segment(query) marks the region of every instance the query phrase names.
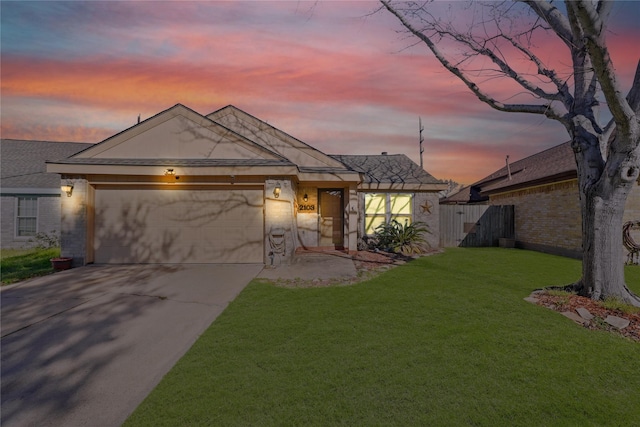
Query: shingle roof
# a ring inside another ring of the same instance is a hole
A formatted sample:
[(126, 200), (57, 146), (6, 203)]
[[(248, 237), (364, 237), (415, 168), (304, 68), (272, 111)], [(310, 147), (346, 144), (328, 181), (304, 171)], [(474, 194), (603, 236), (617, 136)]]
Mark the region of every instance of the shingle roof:
[(30, 141), (2, 139), (0, 143), (1, 167), (0, 176), (2, 188), (60, 188), (60, 174), (46, 173), (45, 161), (63, 159), (89, 147), (94, 144), (65, 142)]
[[(226, 127), (269, 150), (275, 152), (297, 164), (301, 168), (315, 169), (319, 171), (324, 169), (333, 170), (344, 169), (344, 165), (338, 162), (333, 158), (304, 142), (260, 119), (232, 105), (229, 105), (205, 116), (209, 119)], [(290, 158), (291, 153), (295, 153), (295, 158)]]
[(404, 154), (398, 154), (394, 155), (330, 155), (335, 159), (341, 162), (354, 171), (363, 174), (363, 182), (367, 184), (385, 183), (398, 184), (441, 184), (441, 182), (422, 169)]
[(568, 179), (577, 177), (575, 158), (570, 142), (566, 142), (510, 164), (511, 179), (506, 166), (477, 182), (472, 185), (476, 187), (480, 187), (483, 194), (512, 189), (547, 183), (562, 179)]
[(458, 204), (479, 203), (486, 202), (489, 198), (480, 195), (478, 187), (473, 186), (469, 185), (462, 188), (457, 192), (452, 194), (447, 197), (441, 198), (439, 201), (440, 204)]

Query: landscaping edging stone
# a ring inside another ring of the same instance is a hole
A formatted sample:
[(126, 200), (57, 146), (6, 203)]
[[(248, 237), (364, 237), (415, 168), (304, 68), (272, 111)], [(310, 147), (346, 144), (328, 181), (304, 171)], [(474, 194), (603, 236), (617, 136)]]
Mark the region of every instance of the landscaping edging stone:
[(623, 329), (629, 326), (630, 322), (629, 320), (615, 316), (609, 315), (608, 317), (603, 320), (607, 323), (618, 329)]
[(523, 298), (526, 301), (556, 311), (580, 325), (588, 329), (597, 330), (603, 330), (618, 334), (635, 341), (640, 342), (640, 313), (630, 313), (608, 308), (604, 306), (599, 302), (573, 294), (559, 295), (550, 295), (544, 289), (533, 291), (528, 297)]
[(585, 320), (589, 321), (593, 319), (594, 317), (586, 308), (580, 307), (576, 309), (576, 312)]

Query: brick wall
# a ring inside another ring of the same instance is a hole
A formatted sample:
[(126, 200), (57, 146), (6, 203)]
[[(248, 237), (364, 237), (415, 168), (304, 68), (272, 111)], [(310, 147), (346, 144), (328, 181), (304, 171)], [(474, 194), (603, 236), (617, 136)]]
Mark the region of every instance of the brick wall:
[[(558, 253), (563, 255), (580, 256), (581, 248), (581, 218), (578, 194), (577, 179), (567, 182), (559, 183), (492, 196), (490, 202), (495, 205), (506, 204), (511, 204), (515, 206), (515, 228), (516, 240), (522, 243), (524, 247)], [(625, 208), (623, 222), (640, 220), (640, 183), (637, 183), (629, 194)]]
[(578, 195), (577, 179), (564, 182), (552, 184), (511, 192), (490, 197), (490, 205), (515, 205), (515, 239), (525, 245), (529, 244), (538, 249), (560, 249), (556, 252), (571, 255), (576, 255), (580, 253), (582, 245), (580, 205)]
[(60, 235), (61, 219), (61, 196), (43, 196), (38, 198), (38, 232), (43, 232), (41, 233)]
[(61, 219), (61, 256), (66, 257), (73, 257), (73, 266), (80, 266), (85, 264), (85, 258), (87, 250), (87, 216), (88, 194), (89, 185), (86, 180), (81, 179), (66, 180), (73, 182), (74, 187), (71, 197), (61, 197), (62, 204)]
[[(16, 237), (16, 207), (18, 195), (12, 196), (2, 196), (0, 203), (1, 205), (1, 217), (0, 240), (2, 248), (28, 248), (36, 246), (37, 243), (33, 237)], [(60, 230), (60, 217), (61, 213), (60, 198), (58, 195), (36, 195), (38, 196), (24, 195), (27, 197), (38, 197), (37, 229), (37, 233), (55, 234), (59, 236)]]
[(3, 248), (15, 248), (22, 247), (23, 241), (17, 242), (15, 240), (15, 212), (17, 200), (14, 196), (3, 196), (0, 198), (1, 230), (0, 228), (1, 235), (0, 240)]
[(625, 211), (623, 219), (623, 223), (629, 221), (640, 221), (640, 181), (634, 185), (632, 190), (627, 199), (627, 202), (625, 207)]

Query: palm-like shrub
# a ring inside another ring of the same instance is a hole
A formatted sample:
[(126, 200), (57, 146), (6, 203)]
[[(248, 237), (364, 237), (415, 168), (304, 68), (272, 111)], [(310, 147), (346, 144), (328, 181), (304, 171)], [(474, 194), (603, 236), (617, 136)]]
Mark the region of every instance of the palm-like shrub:
[(374, 238), (377, 242), (375, 247), (385, 250), (406, 255), (425, 253), (428, 244), (424, 238), (424, 234), (429, 232), (428, 226), (422, 222), (416, 222), (409, 224), (406, 222), (402, 224), (396, 220), (391, 220), (391, 222), (383, 224), (377, 227)]

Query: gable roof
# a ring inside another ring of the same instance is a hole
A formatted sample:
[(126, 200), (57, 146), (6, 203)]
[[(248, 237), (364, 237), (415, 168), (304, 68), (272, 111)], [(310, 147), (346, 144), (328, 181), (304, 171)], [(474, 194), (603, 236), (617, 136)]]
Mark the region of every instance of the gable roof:
[(418, 165), (403, 154), (389, 155), (384, 155), (332, 155), (331, 157), (345, 164), (348, 168), (361, 174), (362, 182), (358, 189), (375, 190), (389, 190), (393, 189), (402, 190), (446, 190), (447, 184), (436, 179)]
[(345, 165), (296, 138), (232, 105), (228, 105), (208, 115), (208, 118), (233, 130), (267, 149), (275, 152), (295, 163), (302, 170), (312, 171), (315, 169), (327, 171), (332, 169), (345, 170)]
[(66, 159), (48, 162), (48, 171), (65, 174), (119, 175), (163, 176), (166, 167), (177, 166), (179, 175), (295, 175), (302, 180), (357, 182), (359, 175), (349, 169), (345, 165), (275, 128), (233, 107), (226, 107), (218, 112), (223, 123), (218, 123), (216, 114), (205, 117), (181, 104), (176, 105), (101, 142)]
[(574, 154), (569, 141), (509, 164), (511, 174), (509, 178), (509, 172), (506, 165), (502, 168), (472, 185), (475, 187), (479, 187), (483, 195), (499, 192), (509, 191), (521, 188), (549, 183), (562, 180), (577, 178), (577, 172)]
[(94, 144), (68, 142), (28, 141), (22, 140), (2, 139), (0, 143), (1, 166), (0, 171), (2, 191), (15, 193), (29, 189), (55, 189), (59, 194), (60, 182), (60, 176), (56, 173), (47, 173), (45, 161), (63, 159), (92, 146)]
[(181, 104), (176, 105), (153, 116), (117, 134), (74, 156), (80, 158), (124, 159), (151, 158), (150, 154), (157, 159), (248, 159), (285, 160), (285, 158), (248, 139), (232, 130), (203, 116)]

